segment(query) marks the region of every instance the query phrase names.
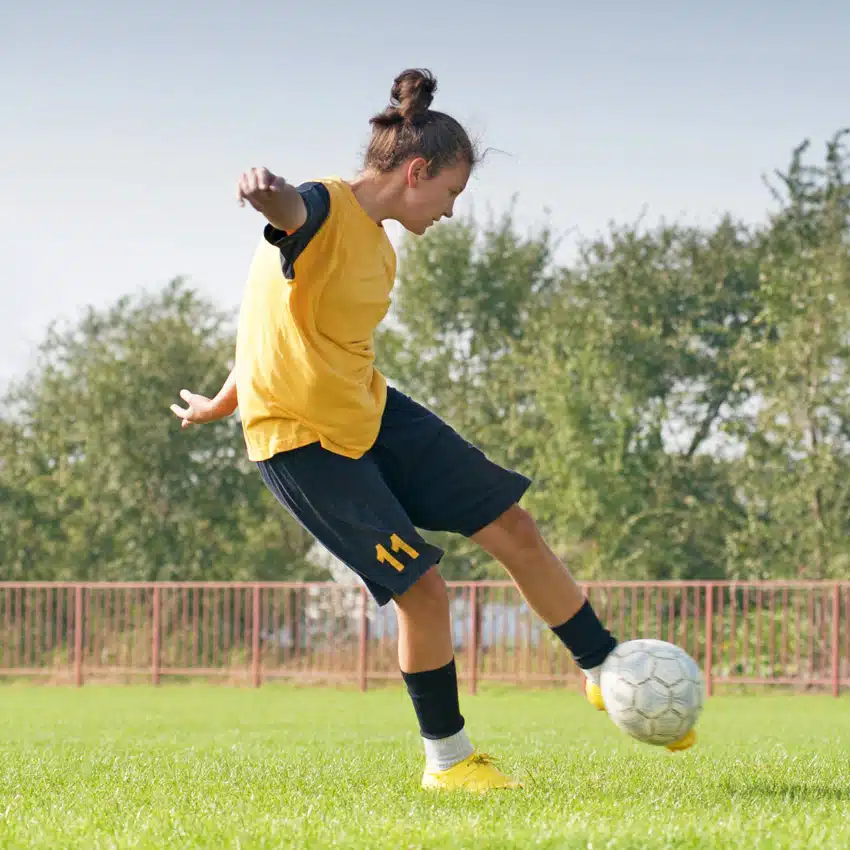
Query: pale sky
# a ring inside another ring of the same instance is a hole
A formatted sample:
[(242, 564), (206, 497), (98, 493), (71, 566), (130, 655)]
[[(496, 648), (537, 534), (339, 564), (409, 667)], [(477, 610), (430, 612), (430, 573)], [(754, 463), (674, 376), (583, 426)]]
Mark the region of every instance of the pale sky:
[(709, 223), (726, 210), (748, 221), (760, 221), (771, 202), (761, 176), (786, 165), (792, 147), (808, 136), (820, 158), (825, 140), (850, 120), (850, 4), (839, 2), (659, 2), (621, 2), (436, 0), (398, 5), (370, 0), (318, 0), (310, 3), (147, 0), (143, 3), (49, 0), (0, 4), (0, 284), (0, 384), (22, 373), (49, 320), (75, 317), (85, 304), (106, 305), (122, 294), (159, 286), (183, 274), (224, 308), (237, 307), (262, 220), (234, 202), (234, 185), (241, 170), (263, 164), (294, 182), (357, 171), (372, 114), (386, 105), (393, 77), (407, 66), (428, 66), (440, 81), (434, 107), (453, 114), (487, 145), (509, 153), (490, 157), (471, 184), (459, 208), (501, 212), (515, 193), (522, 227), (542, 222), (545, 208), (557, 232), (594, 235), (613, 221), (673, 219)]

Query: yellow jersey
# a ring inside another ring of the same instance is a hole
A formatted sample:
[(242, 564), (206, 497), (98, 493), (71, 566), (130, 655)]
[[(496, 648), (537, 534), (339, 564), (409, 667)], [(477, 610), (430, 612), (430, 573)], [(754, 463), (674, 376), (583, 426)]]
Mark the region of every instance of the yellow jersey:
[(315, 442), (340, 455), (357, 459), (370, 449), (378, 436), (386, 398), (386, 381), (374, 366), (374, 332), (388, 311), (396, 272), (396, 255), (384, 228), (369, 217), (359, 204), (350, 186), (340, 178), (330, 178), (298, 187), (307, 208), (307, 222), (291, 235), (268, 226), (254, 255), (240, 312), (236, 348), (236, 378), (239, 410), (249, 458), (255, 462)]

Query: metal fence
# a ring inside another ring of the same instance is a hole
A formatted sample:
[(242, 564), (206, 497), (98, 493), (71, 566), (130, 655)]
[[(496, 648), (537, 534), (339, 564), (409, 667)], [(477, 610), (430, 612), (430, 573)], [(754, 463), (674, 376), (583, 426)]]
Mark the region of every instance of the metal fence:
[[(0, 676), (37, 677), (51, 682), (81, 685), (88, 680), (160, 682), (165, 677), (197, 677), (258, 686), (272, 679), (355, 683), (365, 690), (369, 681), (399, 678), (395, 647), (397, 627), (393, 605), (378, 609), (363, 587), (324, 583), (32, 583), (0, 583)], [(829, 688), (836, 697), (850, 679), (850, 582), (680, 582), (676, 583), (596, 582), (583, 585), (601, 618), (619, 638), (654, 637), (678, 643), (702, 666), (709, 694), (716, 685), (784, 685), (802, 688)], [(565, 650), (527, 605), (511, 582), (449, 583), (456, 657), (459, 673), (473, 693), (479, 682), (579, 684), (582, 677)]]

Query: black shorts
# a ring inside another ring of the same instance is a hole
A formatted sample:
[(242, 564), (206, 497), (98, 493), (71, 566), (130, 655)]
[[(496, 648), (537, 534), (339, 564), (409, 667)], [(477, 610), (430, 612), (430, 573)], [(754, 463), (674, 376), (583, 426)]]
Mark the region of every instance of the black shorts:
[(361, 458), (353, 459), (325, 450), (316, 442), (257, 463), (264, 481), (276, 498), (321, 544), (360, 576), (380, 606), (409, 589), (427, 570), (439, 562), (444, 551), (426, 542), (416, 529), (453, 532), (469, 537), (489, 524), (520, 500), (532, 482), (526, 477), (495, 464), (436, 415), (393, 388), (388, 388), (387, 400), (379, 434), (373, 447)]

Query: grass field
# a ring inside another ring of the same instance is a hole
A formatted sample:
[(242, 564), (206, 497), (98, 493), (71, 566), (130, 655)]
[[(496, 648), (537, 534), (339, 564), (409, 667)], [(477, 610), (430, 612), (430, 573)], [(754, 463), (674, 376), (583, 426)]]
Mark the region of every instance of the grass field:
[(824, 696), (715, 697), (704, 712), (699, 750), (677, 755), (632, 743), (572, 692), (489, 690), (462, 702), (472, 738), (526, 782), (525, 790), (474, 797), (463, 794), (434, 795), (418, 788), (423, 760), (410, 706), (400, 688), (357, 692), (270, 686), (258, 690), (173, 685), (164, 687), (0, 688), (0, 848), (279, 848), (283, 847), (430, 848), (844, 848), (850, 846), (850, 704)]

